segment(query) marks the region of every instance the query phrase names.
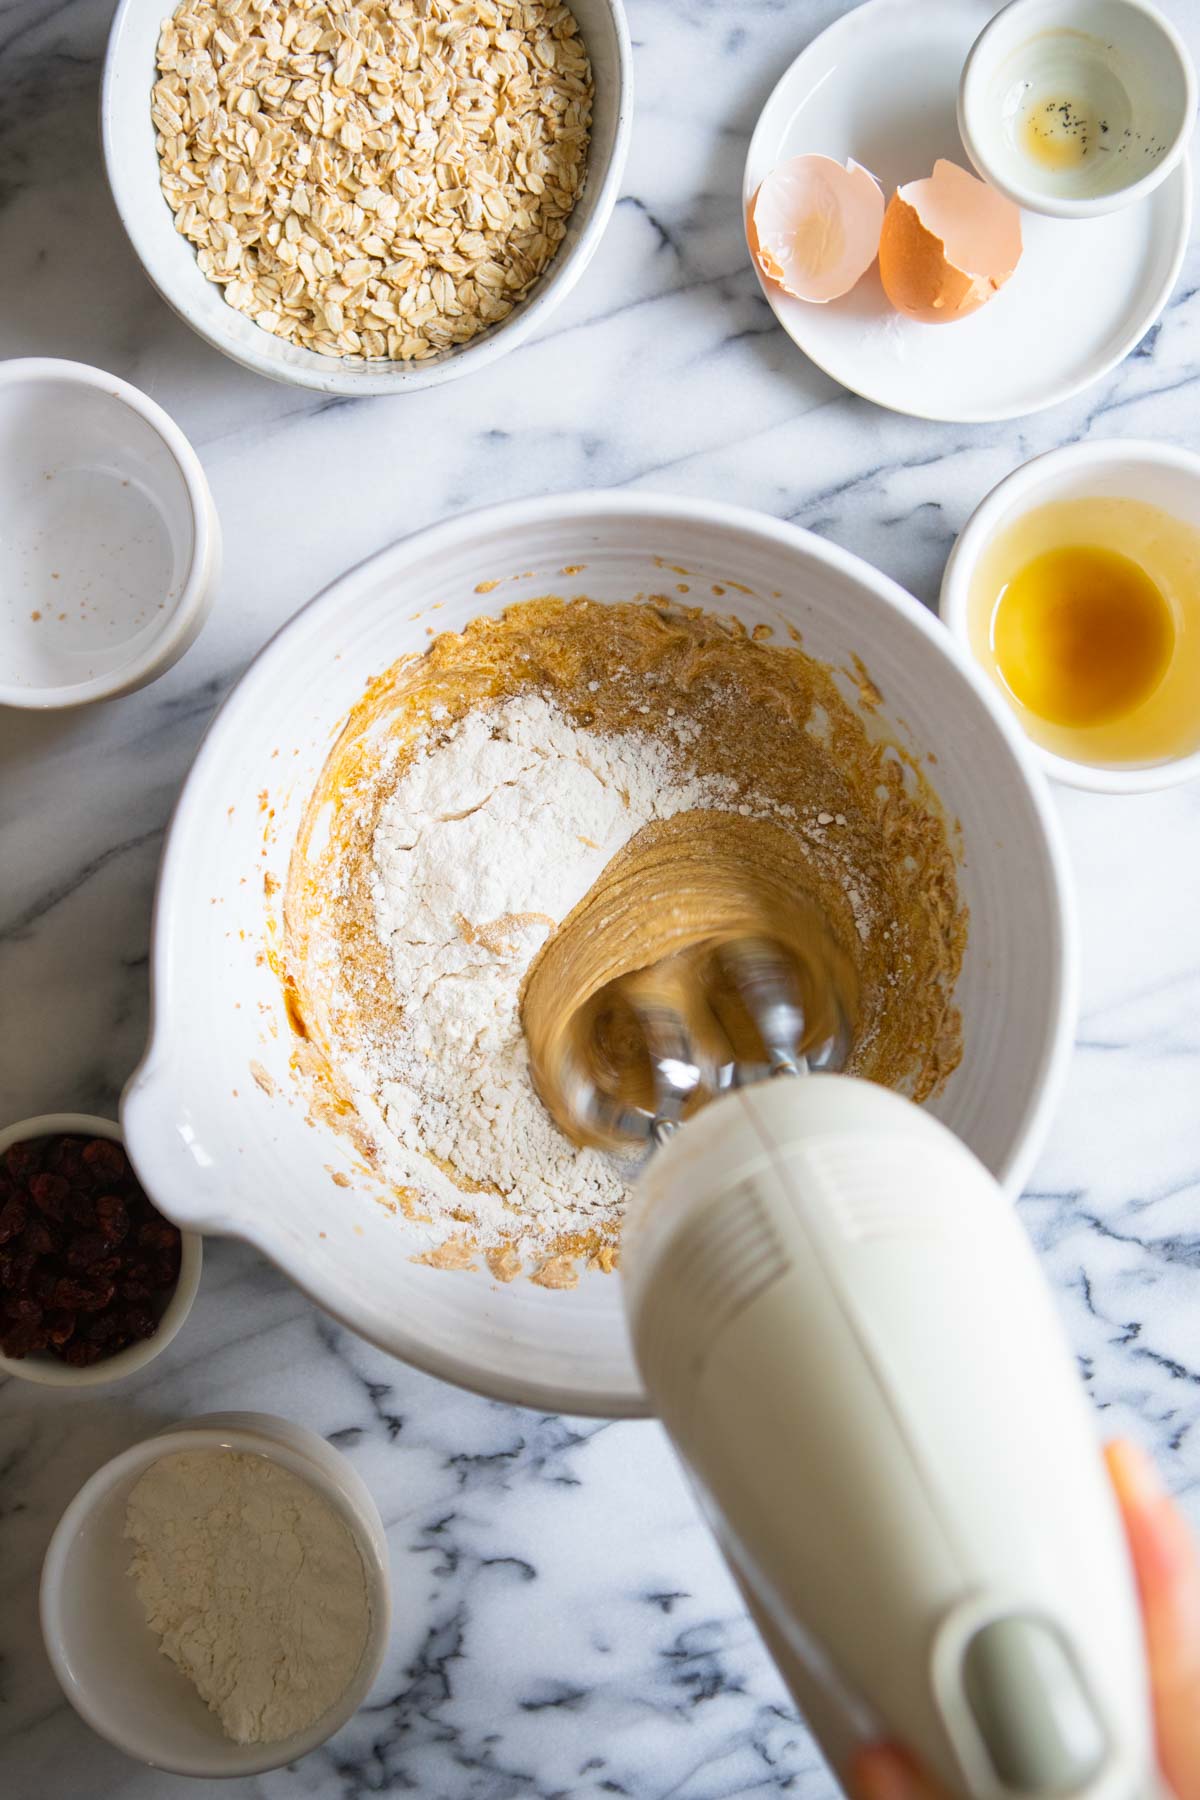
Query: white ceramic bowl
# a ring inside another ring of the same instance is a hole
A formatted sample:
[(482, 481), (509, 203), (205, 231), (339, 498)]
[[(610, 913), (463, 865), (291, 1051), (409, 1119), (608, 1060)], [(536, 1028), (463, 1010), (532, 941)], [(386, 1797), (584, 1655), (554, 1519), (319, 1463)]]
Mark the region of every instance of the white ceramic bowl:
[(135, 252), (162, 298), (209, 344), (253, 372), (294, 385), (352, 397), (401, 393), (434, 386), (488, 365), (535, 333), (578, 281), (597, 248), (618, 197), (630, 137), (633, 103), (632, 53), (622, 0), (570, 0), (592, 64), (595, 92), (586, 185), (568, 221), (566, 236), (551, 264), (528, 295), (500, 325), (440, 357), (413, 363), (333, 359), (277, 339), (226, 303), (221, 289), (201, 274), (192, 245), (175, 231), (173, 216), (161, 192), (155, 136), (149, 108), (159, 32), (172, 0), (120, 0), (111, 28), (102, 84), (101, 129), (106, 170), (117, 209)]
[[(1176, 29), (1146, 0), (1011, 0), (980, 33), (965, 63), (959, 89), (958, 118), (963, 145), (980, 175), (1023, 208), (1065, 219), (1092, 218), (1141, 200), (1163, 181), (1185, 153), (1196, 110), (1196, 75), (1188, 52)], [(1068, 143), (1088, 141), (1083, 160), (1055, 168), (1040, 163), (1020, 141), (1030, 111), (1068, 105), (1064, 123)]]
[(101, 369), (58, 359), (38, 358), (0, 362), (0, 539), (5, 572), (0, 587), (0, 704), (33, 709), (65, 708), (127, 692), (148, 682), (171, 666), (194, 641), (211, 607), (220, 570), (220, 531), (209, 488), (196, 454), (174, 421), (140, 390)]
[[(113, 1458), (90, 1478), (68, 1506), (51, 1539), (43, 1565), (40, 1596), (42, 1630), (50, 1662), (68, 1700), (89, 1726), (126, 1754), (159, 1769), (195, 1777), (248, 1776), (295, 1761), (320, 1745), (355, 1714), (377, 1675), (387, 1643), (390, 1618), (389, 1563), (384, 1528), (371, 1494), (347, 1460), (314, 1432), (282, 1418), (258, 1413), (227, 1413), (181, 1421)], [(163, 1456), (190, 1451), (222, 1449), (263, 1456), (310, 1484), (343, 1518), (360, 1551), (371, 1608), (370, 1630), (359, 1668), (342, 1697), (309, 1729), (272, 1744), (240, 1745), (226, 1737), (218, 1720), (185, 1677), (162, 1653), (144, 1618), (128, 1571), (132, 1549), (123, 1535), (127, 1497), (141, 1475)]]
[[(89, 1366), (76, 1368), (45, 1352), (21, 1358), (10, 1358), (0, 1354), (0, 1371), (40, 1385), (67, 1388), (97, 1387), (125, 1378), (146, 1366), (175, 1338), (190, 1311), (199, 1285), (202, 1265), (202, 1240), (196, 1232), (182, 1231), (180, 1274), (163, 1307), (155, 1334)], [(121, 1127), (114, 1121), (91, 1115), (61, 1113), (28, 1118), (0, 1131), (0, 1157), (13, 1143), (60, 1134), (71, 1134), (123, 1142)]]
[[(1174, 515), (1200, 531), (1200, 457), (1191, 451), (1146, 441), (1111, 441), (1076, 443), (1043, 454), (1022, 465), (993, 488), (971, 516), (955, 544), (944, 573), (939, 604), (942, 619), (969, 658), (976, 659), (971, 642), (971, 591), (974, 574), (989, 543), (1027, 512), (1052, 502), (1093, 497), (1142, 501)], [(1200, 695), (1195, 698), (1197, 748), (1188, 754), (1144, 766), (1094, 764), (1061, 756), (1035, 742), (1030, 746), (1051, 778), (1066, 785), (1109, 794), (1130, 794), (1158, 790), (1200, 777)], [(998, 678), (987, 674), (998, 695), (1004, 694)], [(1015, 703), (1004, 696), (1004, 703), (1015, 709)]]
[[(460, 517), (389, 548), (337, 582), (289, 623), (253, 665), (217, 717), (186, 784), (166, 844), (156, 906), (152, 960), (153, 1022), (148, 1050), (123, 1099), (122, 1116), (132, 1159), (160, 1205), (185, 1226), (252, 1240), (325, 1308), (384, 1349), (437, 1375), (511, 1402), (603, 1416), (643, 1414), (647, 1405), (628, 1344), (617, 1280), (589, 1271), (571, 1294), (415, 1265), (404, 1223), (380, 1206), (348, 1143), (319, 1120), (309, 1123), (289, 1066), (293, 1046), (279, 985), (262, 953), (278, 898), (264, 900), (264, 875), (283, 881), (297, 824), (337, 728), (366, 685), (400, 654), (425, 648), (427, 627), (450, 630), (516, 600), (562, 589), (561, 571), (582, 564), (567, 589), (609, 602), (660, 590), (677, 564), (694, 600), (724, 587), (742, 620), (798, 627), (809, 652), (842, 666), (859, 652), (886, 696), (879, 725), (937, 756), (936, 785), (966, 838), (962, 893), (971, 911), (970, 941), (957, 994), (964, 1015), (965, 1059), (932, 1109), (1013, 1189), (1029, 1170), (1055, 1101), (1074, 1025), (1074, 964), (1065, 861), (1048, 797), (1014, 722), (977, 671), (967, 666), (933, 616), (879, 572), (827, 542), (763, 515), (706, 501), (604, 493), (527, 500)], [(260, 789), (275, 809), (265, 844)]]

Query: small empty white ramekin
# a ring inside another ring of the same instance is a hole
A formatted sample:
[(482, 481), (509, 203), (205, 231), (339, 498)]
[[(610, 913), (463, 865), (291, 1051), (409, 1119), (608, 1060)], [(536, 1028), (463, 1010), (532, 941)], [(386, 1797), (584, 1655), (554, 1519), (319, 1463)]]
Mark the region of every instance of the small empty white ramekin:
[(131, 691), (168, 669), (194, 641), (212, 604), (220, 567), (220, 529), (205, 475), (194, 451), (172, 418), (138, 389), (102, 370), (70, 361), (40, 358), (0, 362), (0, 533), (5, 577), (0, 587), (0, 704), (37, 710), (69, 707)]
[[(1042, 454), (1018, 467), (989, 492), (970, 517), (954, 545), (943, 576), (939, 605), (941, 618), (971, 662), (979, 663), (971, 636), (972, 580), (985, 551), (996, 537), (1033, 509), (1055, 502), (1091, 498), (1127, 499), (1147, 503), (1179, 518), (1200, 532), (1200, 456), (1186, 450), (1145, 440), (1076, 443)], [(1029, 738), (1030, 749), (1053, 780), (1073, 787), (1110, 794), (1132, 794), (1159, 790), (1200, 777), (1200, 748), (1156, 763), (1123, 765), (1092, 763), (1060, 755)], [(1004, 691), (991, 669), (984, 670), (1019, 717), (1018, 705)], [(1200, 695), (1195, 695), (1197, 733), (1200, 737)]]
[[(1196, 77), (1191, 58), (1176, 29), (1146, 0), (1011, 0), (982, 30), (964, 65), (958, 96), (958, 124), (963, 143), (978, 173), (995, 188), (1029, 211), (1070, 219), (1092, 218), (1142, 199), (1163, 181), (1184, 155), (1196, 112)], [(1062, 108), (1064, 129), (1087, 144), (1085, 156), (1071, 167), (1041, 166), (1019, 140), (1029, 110)]]
[[(155, 1334), (87, 1367), (75, 1367), (48, 1353), (36, 1353), (19, 1359), (0, 1355), (0, 1372), (40, 1385), (67, 1388), (97, 1387), (125, 1378), (147, 1365), (174, 1339), (190, 1312), (199, 1284), (202, 1265), (202, 1239), (198, 1233), (183, 1230), (179, 1276), (164, 1305)], [(123, 1144), (122, 1128), (114, 1121), (91, 1115), (64, 1113), (32, 1117), (0, 1130), (0, 1157), (13, 1144), (51, 1136), (67, 1134), (90, 1138), (101, 1137)]]
[[(41, 1625), (50, 1662), (68, 1700), (89, 1726), (123, 1752), (155, 1768), (192, 1777), (223, 1778), (253, 1775), (297, 1760), (319, 1746), (352, 1717), (373, 1684), (386, 1649), (390, 1620), (389, 1562), (384, 1527), (370, 1492), (346, 1459), (315, 1433), (279, 1416), (234, 1412), (187, 1419), (131, 1447), (96, 1471), (68, 1506), (50, 1541), (43, 1566), (40, 1595)], [(345, 1522), (360, 1552), (370, 1607), (370, 1626), (359, 1668), (342, 1696), (312, 1727), (274, 1743), (241, 1745), (226, 1737), (216, 1716), (165, 1654), (145, 1621), (130, 1574), (131, 1546), (123, 1536), (128, 1496), (141, 1475), (162, 1457), (184, 1452), (225, 1450), (266, 1457), (310, 1485)]]

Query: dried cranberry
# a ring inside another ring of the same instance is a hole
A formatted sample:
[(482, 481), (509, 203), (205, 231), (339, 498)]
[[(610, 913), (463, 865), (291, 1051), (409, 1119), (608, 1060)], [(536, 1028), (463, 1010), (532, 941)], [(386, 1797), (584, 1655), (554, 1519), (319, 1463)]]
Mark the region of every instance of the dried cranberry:
[(161, 1217), (149, 1219), (137, 1228), (136, 1241), (140, 1247), (151, 1249), (171, 1249), (179, 1240), (178, 1229)]
[(109, 1243), (120, 1243), (129, 1231), (129, 1213), (124, 1200), (117, 1194), (104, 1194), (96, 1199), (94, 1209), (97, 1225)]
[(15, 1246), (10, 1250), (0, 1253), (0, 1264), (3, 1268), (3, 1285), (8, 1292), (21, 1292), (29, 1288), (32, 1283), (38, 1259), (33, 1253), (19, 1249)]
[(40, 1154), (37, 1140), (27, 1140), (10, 1145), (4, 1154), (6, 1168), (11, 1177), (19, 1183), (26, 1181), (40, 1167)]
[(48, 1304), (59, 1310), (90, 1310), (91, 1290), (82, 1280), (70, 1277), (60, 1277), (55, 1280)]
[(31, 1294), (27, 1293), (11, 1293), (6, 1296), (3, 1303), (6, 1316), (15, 1321), (41, 1320), (44, 1308), (41, 1302)]
[(7, 1357), (20, 1358), (47, 1348), (48, 1334), (40, 1320), (36, 1322), (27, 1321), (7, 1327), (0, 1334), (0, 1348)]
[(28, 1192), (35, 1205), (49, 1217), (60, 1219), (71, 1190), (69, 1181), (61, 1174), (43, 1172), (33, 1176), (28, 1183)]
[(88, 1269), (105, 1257), (109, 1247), (105, 1237), (99, 1232), (81, 1232), (72, 1239), (66, 1251), (65, 1260), (69, 1268), (83, 1270)]
[(89, 1341), (104, 1345), (111, 1345), (116, 1338), (122, 1334), (122, 1322), (120, 1313), (112, 1307), (88, 1318), (82, 1328), (82, 1333)]
[(79, 1186), (71, 1188), (64, 1206), (64, 1221), (74, 1228), (85, 1230), (92, 1230), (95, 1224), (93, 1196), (82, 1182)]
[(86, 1286), (85, 1297), (79, 1304), (79, 1311), (93, 1312), (101, 1310), (110, 1304), (116, 1293), (116, 1284), (110, 1279), (93, 1280), (89, 1274)]
[(62, 1360), (71, 1366), (80, 1367), (90, 1366), (98, 1362), (105, 1353), (104, 1346), (77, 1336), (64, 1346), (60, 1353)]
[(82, 1151), (82, 1160), (93, 1174), (103, 1173), (110, 1176), (125, 1176), (129, 1174), (129, 1165), (122, 1146), (111, 1140), (98, 1138), (86, 1143)]
[(43, 1261), (36, 1265), (30, 1281), (30, 1289), (43, 1304), (48, 1307), (54, 1304), (54, 1293), (61, 1276), (61, 1270), (54, 1262)]
[(135, 1340), (143, 1340), (153, 1336), (157, 1328), (158, 1319), (149, 1307), (136, 1305), (125, 1308), (120, 1315), (122, 1327), (128, 1338)]
[(29, 1222), (19, 1241), (19, 1248), (40, 1257), (52, 1254), (56, 1248), (56, 1238), (45, 1219), (34, 1217)]
[(177, 1249), (174, 1253), (165, 1253), (154, 1260), (150, 1265), (149, 1276), (151, 1291), (158, 1292), (173, 1287), (178, 1280), (181, 1258)]
[(27, 1203), (20, 1194), (14, 1194), (0, 1209), (0, 1244), (6, 1243), (24, 1230), (28, 1214)]
[(84, 1141), (76, 1137), (66, 1137), (53, 1144), (46, 1158), (47, 1168), (62, 1175), (69, 1182), (79, 1182), (85, 1168), (82, 1154)]
[(70, 1340), (76, 1330), (76, 1315), (71, 1312), (51, 1312), (46, 1315), (45, 1320), (49, 1343), (52, 1348), (60, 1348)]

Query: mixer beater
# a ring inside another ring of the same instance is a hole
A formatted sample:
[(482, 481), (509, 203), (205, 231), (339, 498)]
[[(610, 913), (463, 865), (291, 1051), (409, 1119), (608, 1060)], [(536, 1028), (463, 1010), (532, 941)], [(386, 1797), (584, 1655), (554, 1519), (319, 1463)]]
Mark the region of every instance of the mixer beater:
[(610, 1006), (629, 1009), (648, 1065), (653, 1098), (647, 1107), (630, 1106), (617, 1091), (617, 1082), (607, 1087), (580, 1064), (558, 1076), (583, 1135), (620, 1147), (664, 1143), (703, 1101), (763, 1079), (843, 1069), (850, 1051), (850, 1031), (837, 997), (831, 995), (832, 1029), (813, 1040), (793, 957), (774, 939), (749, 934), (717, 941), (683, 956), (613, 982)]

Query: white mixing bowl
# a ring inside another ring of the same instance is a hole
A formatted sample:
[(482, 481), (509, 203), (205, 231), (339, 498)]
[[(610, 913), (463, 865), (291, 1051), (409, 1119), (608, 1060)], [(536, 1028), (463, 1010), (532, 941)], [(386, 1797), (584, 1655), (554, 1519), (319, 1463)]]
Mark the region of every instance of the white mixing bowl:
[(749, 511), (692, 500), (601, 493), (528, 500), (457, 518), (385, 550), (338, 581), (287, 625), (251, 667), (214, 722), (185, 787), (166, 844), (154, 920), (152, 1039), (121, 1108), (128, 1151), (155, 1201), (184, 1227), (249, 1239), (333, 1314), (386, 1350), (437, 1375), (513, 1403), (605, 1416), (642, 1414), (647, 1406), (627, 1340), (617, 1278), (588, 1272), (574, 1293), (416, 1265), (404, 1222), (376, 1202), (345, 1139), (308, 1115), (288, 1066), (294, 1044), (270, 962), (271, 926), (297, 825), (334, 733), (370, 678), (429, 641), (428, 629), (456, 629), (513, 601), (563, 589), (562, 570), (579, 565), (564, 590), (614, 602), (674, 584), (677, 565), (694, 601), (716, 585), (731, 593), (743, 621), (797, 627), (809, 652), (840, 667), (860, 653), (885, 697), (876, 728), (938, 758), (931, 770), (946, 808), (961, 821), (965, 853), (960, 885), (972, 919), (957, 997), (964, 1017), (965, 1059), (932, 1108), (1012, 1190), (1018, 1188), (1041, 1142), (1068, 1054), (1074, 1015), (1074, 963), (1065, 861), (1042, 779), (1012, 718), (933, 617), (895, 584), (853, 556), (796, 528)]

